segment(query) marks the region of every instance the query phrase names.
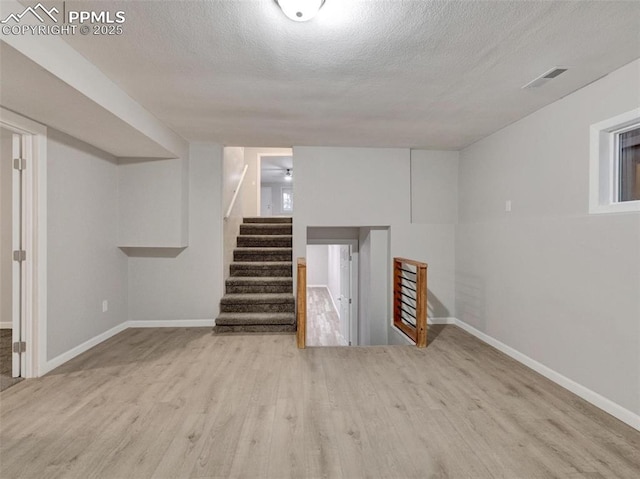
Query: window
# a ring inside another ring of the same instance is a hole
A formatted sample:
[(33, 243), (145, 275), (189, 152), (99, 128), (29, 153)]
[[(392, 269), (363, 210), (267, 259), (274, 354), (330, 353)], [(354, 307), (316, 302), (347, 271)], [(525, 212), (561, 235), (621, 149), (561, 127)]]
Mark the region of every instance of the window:
[(640, 125), (636, 125), (630, 129), (616, 135), (618, 175), (619, 180), (618, 191), (618, 201), (622, 202), (627, 201), (636, 201), (640, 200)]
[(589, 213), (608, 213), (640, 211), (640, 109), (636, 109), (608, 120), (595, 124), (591, 126), (590, 185)]
[(282, 212), (293, 212), (293, 195), (292, 188), (288, 187), (284, 187), (281, 189), (282, 193)]

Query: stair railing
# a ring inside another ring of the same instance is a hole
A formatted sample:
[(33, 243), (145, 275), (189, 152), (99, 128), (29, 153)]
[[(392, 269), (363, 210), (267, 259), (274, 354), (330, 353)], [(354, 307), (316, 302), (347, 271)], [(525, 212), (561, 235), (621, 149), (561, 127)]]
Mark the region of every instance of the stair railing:
[(423, 348), (427, 345), (427, 264), (403, 258), (394, 258), (393, 289), (394, 293), (393, 314), (393, 324), (411, 339), (413, 340), (417, 347)]
[(306, 297), (307, 283), (306, 262), (306, 258), (297, 258), (297, 313), (296, 317), (297, 321), (297, 347), (303, 350), (306, 346)]
[(238, 195), (240, 191), (249, 166), (245, 163), (244, 168), (237, 186), (235, 190), (229, 206), (224, 217), (225, 220), (229, 218), (234, 206)]

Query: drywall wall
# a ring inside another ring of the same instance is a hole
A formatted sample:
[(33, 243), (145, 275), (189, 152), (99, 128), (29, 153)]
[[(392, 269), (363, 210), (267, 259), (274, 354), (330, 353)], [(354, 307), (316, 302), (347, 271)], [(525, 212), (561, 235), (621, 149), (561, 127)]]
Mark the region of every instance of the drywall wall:
[(261, 155), (280, 156), (291, 156), (292, 152), (291, 148), (244, 148), (244, 160), (248, 167), (247, 174), (245, 178), (245, 185), (242, 190), (243, 198), (243, 214), (245, 217), (260, 216), (260, 187), (261, 181), (260, 176), (260, 162), (259, 158)]
[[(127, 257), (117, 246), (118, 217), (117, 206), (117, 194), (118, 166), (115, 158), (89, 145), (53, 129), (49, 129), (47, 153), (47, 190), (48, 210), (47, 247), (50, 252), (48, 256), (47, 359), (51, 359), (127, 320)], [(103, 300), (108, 301), (108, 311), (102, 312)]]
[(307, 245), (306, 249), (307, 267), (307, 286), (328, 286), (328, 245)]
[[(272, 187), (272, 215), (278, 216), (279, 215), (286, 216), (290, 216), (294, 213), (291, 211), (286, 212), (282, 210), (282, 188), (293, 188), (293, 181), (288, 183), (262, 183), (261, 186), (264, 187)], [(295, 197), (294, 199), (294, 209), (295, 207)]]
[[(222, 206), (226, 215), (236, 190), (238, 188), (244, 167), (244, 148), (238, 147), (225, 147), (223, 151), (222, 202)], [(243, 195), (238, 193), (237, 197), (228, 217), (224, 219), (223, 226), (223, 242), (224, 246), (223, 257), (223, 270), (224, 278), (228, 277), (230, 273), (229, 266), (233, 259), (233, 252), (237, 244), (237, 237), (239, 233), (239, 227), (242, 222), (243, 204)]]
[[(461, 151), (459, 171), (459, 224), (456, 235), (456, 314), (459, 319), (631, 412), (640, 415), (640, 213), (589, 215), (589, 125), (631, 110), (640, 104), (640, 61), (636, 61)], [(512, 212), (505, 212), (506, 200), (512, 201)]]
[(189, 246), (183, 250), (165, 249), (138, 251), (129, 256), (129, 274), (130, 320), (170, 320), (195, 319), (212, 320), (217, 315), (223, 288), (223, 244), (222, 177), (223, 150), (219, 145), (194, 143), (190, 145), (189, 158)]
[[(339, 316), (341, 315), (339, 300), (341, 297), (341, 272), (340, 268), (341, 264), (341, 249), (350, 247), (347, 245), (327, 245), (327, 287), (335, 305)], [(348, 331), (342, 331), (344, 337), (348, 337)]]
[[(370, 251), (383, 256), (382, 261), (390, 265), (392, 256), (402, 256), (429, 263), (429, 316), (434, 317), (454, 317), (455, 239), (456, 207), (447, 205), (444, 212), (432, 205), (437, 202), (458, 200), (450, 191), (456, 191), (457, 153), (394, 149), (294, 147), (295, 180), (294, 185), (294, 257), (304, 256), (308, 226), (310, 240), (323, 227), (325, 232), (334, 227), (388, 227), (387, 249), (370, 244)], [(391, 317), (391, 292), (387, 291), (384, 309), (389, 325)], [(364, 317), (371, 317), (372, 306), (360, 303), (360, 310)], [(411, 211), (423, 207), (422, 203), (429, 203), (423, 212), (416, 213), (412, 222)], [(367, 261), (362, 261), (360, 274), (372, 274), (367, 268)], [(365, 280), (364, 286), (380, 290), (381, 283), (369, 284)], [(374, 296), (363, 292), (365, 300), (373, 302)], [(362, 336), (371, 337), (371, 331), (361, 331)], [(442, 183), (437, 190), (428, 185)], [(391, 281), (386, 276), (375, 281)], [(379, 233), (374, 233), (377, 242)]]
[(458, 174), (459, 152), (455, 151), (411, 150), (411, 222), (421, 224), (455, 224), (457, 220), (458, 190)]
[(4, 128), (0, 128), (0, 324), (4, 327), (8, 327), (12, 321), (12, 222), (12, 137), (13, 133)]
[(186, 247), (188, 243), (188, 184), (184, 180), (188, 175), (188, 160), (179, 158), (170, 159), (119, 158), (118, 163), (119, 245), (125, 247)]

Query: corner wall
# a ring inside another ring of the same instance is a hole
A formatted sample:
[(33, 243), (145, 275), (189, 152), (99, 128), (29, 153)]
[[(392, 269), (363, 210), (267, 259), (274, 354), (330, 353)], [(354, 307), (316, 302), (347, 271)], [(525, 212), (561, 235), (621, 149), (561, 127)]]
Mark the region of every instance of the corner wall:
[[(640, 61), (636, 61), (478, 142), (462, 151), (459, 178), (459, 223), (456, 235), (456, 311), (459, 319), (599, 395), (615, 407), (640, 415), (640, 213), (589, 215), (589, 125), (633, 109), (640, 104)], [(505, 212), (505, 200), (512, 200), (512, 212)]]
[[(412, 152), (407, 149), (294, 147), (294, 258), (306, 256), (307, 227), (361, 227), (360, 248), (360, 315), (361, 319), (360, 344), (387, 344), (387, 329), (391, 328), (391, 292), (388, 287), (391, 280), (390, 257), (402, 256), (429, 263), (429, 316), (447, 317), (454, 316), (454, 254), (455, 214), (458, 152), (418, 151)], [(441, 185), (437, 189), (428, 185)], [(362, 228), (368, 228), (364, 234)]]
[[(48, 211), (47, 244), (48, 254), (47, 361), (52, 359), (105, 332), (127, 320), (127, 257), (118, 247), (118, 227), (117, 162), (114, 157), (74, 138), (49, 128), (47, 152), (47, 189)], [(108, 300), (108, 312), (102, 312), (102, 300)]]
[(213, 320), (217, 315), (222, 291), (224, 263), (223, 259), (222, 192), (222, 147), (214, 144), (192, 143), (189, 152), (189, 245), (186, 249), (162, 248), (129, 256), (129, 289), (130, 307), (129, 319), (133, 321), (151, 321), (204, 320), (213, 327)]

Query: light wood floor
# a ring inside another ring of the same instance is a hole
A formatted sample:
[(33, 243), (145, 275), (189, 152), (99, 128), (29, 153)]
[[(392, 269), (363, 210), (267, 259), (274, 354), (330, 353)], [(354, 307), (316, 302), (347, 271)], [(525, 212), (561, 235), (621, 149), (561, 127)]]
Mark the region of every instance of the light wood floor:
[(307, 317), (306, 344), (309, 346), (346, 346), (348, 342), (341, 333), (340, 328), (340, 319), (331, 299), (330, 293), (326, 287), (307, 287)]
[(24, 381), (0, 394), (0, 478), (224, 478), (228, 477), (313, 478), (639, 478), (640, 468), (640, 432), (636, 431), (451, 325), (430, 330), (430, 344), (425, 351), (407, 346), (296, 349), (293, 335), (212, 335), (208, 329), (129, 329), (40, 379)]

